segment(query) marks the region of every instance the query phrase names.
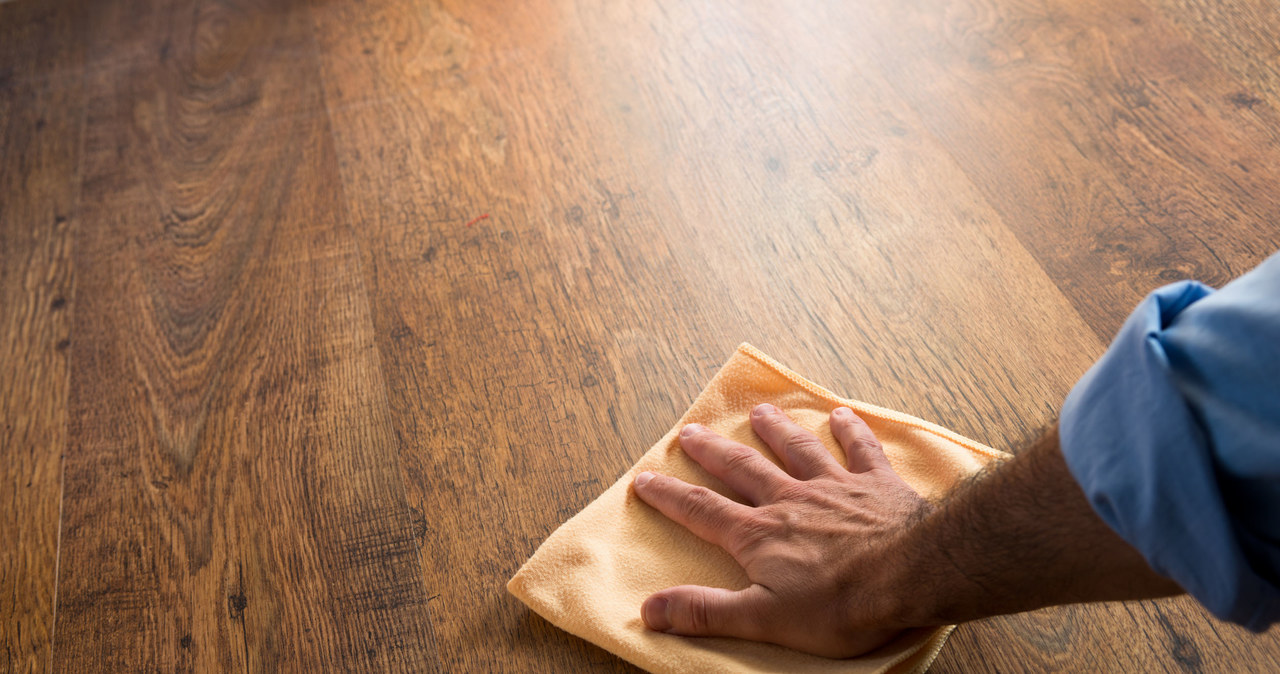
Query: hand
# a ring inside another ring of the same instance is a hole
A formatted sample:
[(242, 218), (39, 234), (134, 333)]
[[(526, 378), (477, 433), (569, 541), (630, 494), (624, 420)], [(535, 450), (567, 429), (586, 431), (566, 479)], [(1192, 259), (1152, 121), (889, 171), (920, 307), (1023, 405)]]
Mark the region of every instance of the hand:
[(905, 626), (901, 594), (896, 591), (891, 542), (932, 508), (893, 471), (871, 429), (847, 407), (834, 410), (830, 416), (831, 431), (846, 453), (849, 469), (842, 467), (815, 436), (797, 425), (775, 407), (765, 404), (752, 410), (751, 427), (785, 463), (785, 472), (752, 448), (730, 441), (693, 423), (683, 428), (679, 440), (685, 452), (752, 505), (742, 505), (706, 488), (649, 472), (638, 474), (633, 484), (639, 498), (702, 538), (723, 548), (743, 567), (752, 585), (740, 590), (690, 586), (670, 587), (647, 598), (641, 610), (649, 629), (687, 636), (723, 636), (770, 642), (827, 657), (852, 657), (880, 647)]

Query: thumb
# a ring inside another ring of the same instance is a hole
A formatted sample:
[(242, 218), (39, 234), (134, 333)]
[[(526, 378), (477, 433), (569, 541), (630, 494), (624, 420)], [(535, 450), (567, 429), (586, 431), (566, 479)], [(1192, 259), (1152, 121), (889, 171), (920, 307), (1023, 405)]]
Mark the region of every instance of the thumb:
[(721, 636), (757, 640), (761, 640), (761, 620), (767, 591), (758, 584), (739, 591), (698, 586), (680, 586), (666, 589), (652, 595), (642, 605), (642, 615), (647, 626), (652, 630), (687, 636)]

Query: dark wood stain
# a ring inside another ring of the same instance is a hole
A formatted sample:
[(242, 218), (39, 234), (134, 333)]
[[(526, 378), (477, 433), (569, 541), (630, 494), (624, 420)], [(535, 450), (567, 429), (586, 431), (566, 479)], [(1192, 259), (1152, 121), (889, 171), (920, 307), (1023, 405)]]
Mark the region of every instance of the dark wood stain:
[[(1010, 449), (1044, 425), (1141, 295), (1172, 279), (1226, 282), (1280, 247), (1280, 46), (1280, 12), (1263, 0), (937, 0), (793, 3), (396, 0), (315, 3), (298, 0), (145, 0), (139, 3), (18, 0), (0, 5), (0, 527), (0, 670), (628, 671), (627, 663), (551, 626), (504, 593), (505, 581), (552, 530), (608, 487), (674, 420), (739, 341), (750, 341), (836, 391), (926, 417)], [(1267, 671), (1280, 657), (1277, 632), (1257, 636), (1211, 619), (1190, 598), (1061, 608), (962, 625), (933, 671)]]
[(62, 499), (62, 456), (67, 447), (68, 348), (71, 320), (68, 310), (74, 296), (75, 272), (72, 257), (80, 179), (80, 139), (86, 104), (80, 82), (85, 66), (85, 25), (76, 7), (55, 3), (21, 3), (0, 5), (0, 671), (47, 671), (54, 637), (60, 503)]

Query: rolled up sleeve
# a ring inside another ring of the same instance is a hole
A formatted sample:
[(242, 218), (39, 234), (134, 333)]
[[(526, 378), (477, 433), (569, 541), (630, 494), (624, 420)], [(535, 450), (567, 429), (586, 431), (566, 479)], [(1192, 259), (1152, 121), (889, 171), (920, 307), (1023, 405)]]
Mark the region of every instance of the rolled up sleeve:
[(1060, 422), (1061, 444), (1068, 466), (1102, 520), (1143, 554), (1154, 570), (1174, 580), (1217, 616), (1259, 631), (1280, 619), (1280, 410), (1280, 254), (1218, 291), (1190, 280), (1160, 288), (1147, 297), (1130, 316), (1108, 350), (1073, 389), (1063, 406)]

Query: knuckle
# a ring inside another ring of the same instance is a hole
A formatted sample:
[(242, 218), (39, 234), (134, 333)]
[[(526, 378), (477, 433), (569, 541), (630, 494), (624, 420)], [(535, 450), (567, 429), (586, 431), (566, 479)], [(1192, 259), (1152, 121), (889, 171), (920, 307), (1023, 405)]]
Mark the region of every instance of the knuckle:
[(711, 613), (710, 604), (706, 592), (698, 592), (690, 596), (686, 606), (686, 617), (690, 631), (697, 633), (705, 633), (711, 630)]
[(752, 467), (759, 454), (753, 450), (745, 447), (736, 447), (726, 451), (723, 456), (723, 463), (728, 470), (735, 472), (744, 472)]
[(705, 487), (694, 485), (681, 497), (681, 506), (685, 514), (692, 518), (699, 518), (707, 516), (713, 508), (715, 493)]
[(816, 437), (802, 431), (798, 431), (790, 434), (784, 439), (784, 448), (788, 453), (805, 452), (809, 452), (814, 450), (814, 446), (819, 443)]
[(755, 513), (743, 520), (738, 526), (733, 539), (733, 545), (735, 549), (730, 552), (735, 555), (749, 552), (760, 547), (764, 543), (774, 538), (777, 532), (777, 525), (773, 519), (759, 513)]
[(776, 518), (772, 525), (774, 535), (784, 539), (788, 539), (795, 535), (801, 527), (802, 516), (791, 509), (782, 510), (776, 514)]

